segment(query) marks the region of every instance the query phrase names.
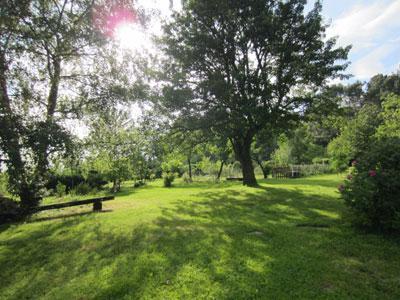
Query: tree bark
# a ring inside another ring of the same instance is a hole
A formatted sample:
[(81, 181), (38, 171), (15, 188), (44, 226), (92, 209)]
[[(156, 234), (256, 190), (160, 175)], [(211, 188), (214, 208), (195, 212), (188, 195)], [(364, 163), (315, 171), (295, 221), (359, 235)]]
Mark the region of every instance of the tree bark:
[(251, 144), (253, 137), (250, 133), (247, 133), (245, 137), (241, 138), (231, 139), (231, 142), (235, 153), (236, 159), (240, 162), (242, 170), (243, 180), (243, 185), (250, 186), (258, 186), (255, 176), (254, 169), (252, 162), (251, 153)]
[(219, 180), (221, 176), (223, 168), (225, 162), (223, 161), (221, 161), (220, 169), (219, 169), (217, 177), (217, 180)]
[(256, 159), (257, 164), (258, 164), (261, 169), (263, 174), (263, 178), (266, 179), (267, 179), (268, 175), (268, 174), (265, 169), (260, 160)]
[(192, 171), (191, 160), (189, 156), (188, 161), (188, 174), (191, 181), (192, 179)]
[(6, 72), (8, 67), (6, 61), (5, 52), (0, 50), (0, 140), (2, 148), (7, 157), (6, 164), (8, 169), (10, 185), (15, 188), (21, 201), (21, 207), (28, 209), (37, 205), (38, 199), (35, 192), (36, 192), (28, 182), (25, 170), (26, 166), (22, 158), (21, 151), (20, 137), (18, 129), (17, 118), (15, 117), (11, 107), (11, 102), (8, 93)]

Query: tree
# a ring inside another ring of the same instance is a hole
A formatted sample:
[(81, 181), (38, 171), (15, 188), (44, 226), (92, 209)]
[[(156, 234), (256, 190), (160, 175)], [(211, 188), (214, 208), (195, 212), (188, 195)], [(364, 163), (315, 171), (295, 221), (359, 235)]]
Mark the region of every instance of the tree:
[(185, 1), (182, 11), (174, 14), (173, 20), (164, 27), (163, 49), (167, 59), (165, 69), (165, 84), (163, 90), (163, 105), (175, 116), (176, 124), (182, 127), (213, 132), (230, 140), (237, 160), (241, 163), (244, 185), (253, 186), (257, 184), (251, 157), (251, 145), (257, 133), (268, 126), (275, 128), (285, 127), (288, 122), (299, 118), (304, 107), (310, 103), (311, 98), (295, 92), (304, 87), (313, 88), (320, 87), (329, 78), (338, 76), (348, 65), (336, 63), (337, 60), (346, 60), (349, 48), (335, 48), (335, 38), (324, 41), (326, 26), (322, 24), (321, 5), (318, 0), (313, 8), (306, 16), (304, 12), (305, 0), (278, 1), (272, 0), (233, 1), (228, 0)]
[[(97, 60), (108, 54), (105, 46), (108, 36), (103, 34), (112, 31), (117, 23), (107, 21), (104, 16), (116, 19), (113, 10), (121, 4), (124, 9), (132, 12), (133, 8), (129, 1), (121, 0), (101, 0), (97, 1), (89, 0), (67, 0), (57, 1), (43, 0), (19, 1), (3, 0), (0, 9), (0, 148), (5, 157), (12, 192), (20, 196), (22, 206), (29, 207), (37, 205), (38, 193), (47, 176), (51, 156), (58, 152), (68, 152), (69, 136), (63, 125), (66, 118), (81, 118), (84, 107), (93, 104), (86, 101), (89, 97), (89, 88), (98, 78), (99, 69), (96, 65)], [(99, 100), (103, 100), (98, 107), (104, 106), (104, 98), (110, 99), (114, 93), (120, 94), (120, 90), (115, 83), (109, 90), (102, 89), (103, 95)], [(103, 75), (111, 76), (116, 73), (99, 72)], [(102, 68), (108, 70), (103, 63)]]
[(256, 135), (255, 141), (252, 146), (252, 156), (253, 160), (257, 163), (261, 170), (265, 179), (269, 176), (270, 168), (269, 161), (271, 160), (273, 152), (277, 148), (278, 138), (277, 134), (272, 131), (268, 129), (269, 130), (264, 130), (260, 132), (260, 133)]
[(372, 77), (368, 83), (367, 87), (367, 91), (365, 97), (365, 102), (372, 104), (380, 105), (384, 97), (391, 93), (395, 94), (400, 95), (400, 72), (396, 74), (387, 75), (379, 74)]
[(107, 179), (113, 183), (113, 192), (119, 191), (122, 180), (131, 179), (135, 174), (137, 178), (142, 180), (146, 177), (147, 169), (147, 162), (146, 158), (147, 152), (146, 143), (145, 139), (136, 128), (132, 126), (132, 122), (129, 118), (128, 113), (114, 108), (109, 110), (106, 114), (91, 123), (91, 133), (88, 137), (86, 147), (90, 151), (89, 160), (90, 164), (94, 170), (106, 175)]
[(358, 158), (363, 152), (367, 152), (373, 142), (372, 139), (376, 131), (377, 127), (381, 124), (382, 120), (379, 108), (375, 105), (370, 104), (364, 106), (358, 113), (355, 118), (348, 122), (342, 129), (341, 133), (328, 144), (328, 154), (330, 155), (333, 166), (339, 170), (345, 170), (349, 165), (350, 161)]
[(221, 177), (224, 165), (228, 164), (232, 150), (228, 143), (227, 139), (216, 136), (217, 137), (209, 138), (208, 142), (204, 144), (203, 151), (201, 151), (201, 154), (210, 161), (211, 164), (217, 164), (219, 161), (219, 166), (216, 175), (216, 180), (219, 180)]

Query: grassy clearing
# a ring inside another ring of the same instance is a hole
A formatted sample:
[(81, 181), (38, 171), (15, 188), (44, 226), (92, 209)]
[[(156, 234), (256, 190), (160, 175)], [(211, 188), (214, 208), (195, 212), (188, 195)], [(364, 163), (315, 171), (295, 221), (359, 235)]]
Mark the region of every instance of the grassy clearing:
[(260, 188), (246, 188), (237, 183), (212, 184), (204, 182), (187, 185), (179, 182), (171, 189), (161, 188), (161, 182), (157, 181), (138, 189), (124, 187), (115, 200), (103, 203), (107, 212), (93, 214), (90, 206), (41, 213), (25, 224), (17, 224), (0, 227), (0, 299), (243, 299), (291, 299), (295, 298), (348, 299), (400, 299), (400, 239), (363, 233), (352, 229), (341, 217), (344, 207), (335, 190), (341, 179), (338, 175), (325, 175), (306, 179), (261, 181)]

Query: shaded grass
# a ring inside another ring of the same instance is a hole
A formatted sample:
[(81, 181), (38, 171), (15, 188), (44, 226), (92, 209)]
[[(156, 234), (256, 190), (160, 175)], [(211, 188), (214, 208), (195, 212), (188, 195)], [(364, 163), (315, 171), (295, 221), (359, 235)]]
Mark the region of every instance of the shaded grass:
[(138, 190), (125, 186), (116, 200), (103, 203), (107, 213), (90, 213), (91, 205), (41, 213), (25, 224), (16, 224), (0, 227), (0, 299), (235, 299), (379, 299), (400, 299), (400, 243), (398, 238), (363, 233), (352, 229), (342, 216), (344, 208), (336, 190), (341, 178), (335, 174), (292, 180), (262, 180), (259, 188), (248, 188), (234, 182), (215, 184), (201, 182), (188, 185), (178, 182), (174, 188), (165, 189), (158, 180)]

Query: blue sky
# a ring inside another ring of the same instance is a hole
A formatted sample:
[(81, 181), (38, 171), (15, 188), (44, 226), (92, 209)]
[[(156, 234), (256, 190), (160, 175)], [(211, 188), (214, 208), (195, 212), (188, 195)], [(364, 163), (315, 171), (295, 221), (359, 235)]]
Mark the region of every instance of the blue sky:
[[(338, 36), (338, 44), (343, 46), (353, 44), (349, 57), (351, 64), (348, 70), (354, 76), (352, 80), (367, 80), (372, 76), (378, 73), (390, 74), (400, 69), (400, 0), (323, 0), (323, 13), (325, 20), (331, 24), (327, 31), (327, 36)], [(315, 1), (308, 0), (308, 5), (311, 6)]]
[[(400, 69), (400, 0), (322, 0), (325, 22), (331, 24), (327, 31), (328, 37), (334, 36), (338, 36), (338, 44), (342, 46), (352, 44), (353, 47), (349, 55), (349, 60), (351, 64), (346, 72), (355, 76), (350, 81), (358, 80), (365, 81), (377, 73), (389, 74), (395, 72)], [(141, 5), (148, 8), (157, 8), (164, 12), (170, 13), (169, 6), (170, 0), (138, 0)], [(180, 0), (173, 0), (175, 10), (180, 8)], [(316, 0), (308, 0), (308, 10), (312, 7)], [(138, 38), (135, 38), (136, 45)]]

